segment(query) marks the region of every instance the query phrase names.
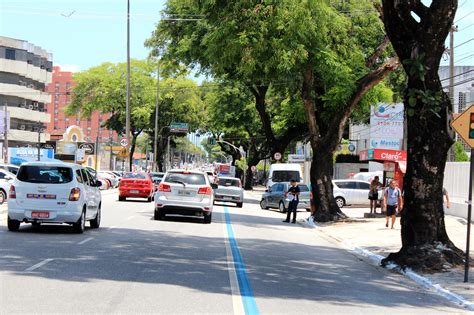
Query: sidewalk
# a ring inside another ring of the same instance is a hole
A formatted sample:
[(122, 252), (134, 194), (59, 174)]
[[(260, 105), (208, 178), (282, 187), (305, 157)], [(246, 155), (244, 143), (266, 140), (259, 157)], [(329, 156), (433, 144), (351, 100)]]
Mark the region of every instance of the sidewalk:
[[(343, 247), (351, 249), (358, 249), (354, 252), (367, 252), (372, 256), (379, 255), (385, 257), (392, 252), (398, 252), (401, 247), (400, 222), (400, 218), (397, 218), (394, 230), (385, 227), (385, 217), (373, 218), (364, 218), (364, 213), (369, 212), (369, 208), (358, 208), (346, 207), (342, 209), (352, 220), (349, 222), (341, 222), (325, 224), (317, 223), (317, 227), (316, 231), (321, 232), (340, 243)], [(440, 287), (460, 296), (469, 302), (474, 303), (474, 262), (471, 260), (469, 276), (470, 283), (464, 283), (464, 267), (453, 269), (448, 272), (431, 274), (417, 273), (421, 276), (426, 278), (431, 281), (432, 287)], [(446, 229), (451, 240), (456, 246), (464, 251), (466, 248), (466, 240), (467, 220), (448, 215), (445, 217)], [(246, 191), (246, 198), (260, 200), (263, 190), (259, 189), (255, 189), (252, 191)], [(471, 242), (470, 251), (471, 257), (474, 257), (474, 225), (471, 223)], [(308, 214), (302, 214), (306, 218)]]

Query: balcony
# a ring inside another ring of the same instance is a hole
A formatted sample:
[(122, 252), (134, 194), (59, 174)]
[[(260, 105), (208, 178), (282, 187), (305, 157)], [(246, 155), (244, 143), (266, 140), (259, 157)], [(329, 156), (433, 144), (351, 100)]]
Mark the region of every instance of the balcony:
[(28, 78), (39, 82), (46, 83), (46, 84), (51, 83), (52, 79), (52, 73), (33, 65), (29, 64), (25, 61), (21, 61), (5, 59), (0, 58), (0, 72), (6, 72), (18, 74)]
[(13, 96), (30, 100), (35, 101), (41, 103), (51, 103), (51, 97), (48, 93), (44, 92), (34, 89), (22, 86), (11, 84), (0, 83), (0, 94), (5, 95)]
[[(36, 143), (38, 140), (38, 132), (26, 131), (22, 130), (10, 129), (8, 133), (8, 140), (11, 141), (31, 142)], [(50, 135), (45, 133), (41, 133), (40, 137), (41, 141), (41, 143), (43, 143), (50, 140)]]
[(10, 119), (18, 119), (37, 122), (46, 123), (50, 123), (51, 121), (51, 115), (47, 113), (32, 110), (19, 107), (12, 107), (8, 106), (8, 111), (10, 115)]

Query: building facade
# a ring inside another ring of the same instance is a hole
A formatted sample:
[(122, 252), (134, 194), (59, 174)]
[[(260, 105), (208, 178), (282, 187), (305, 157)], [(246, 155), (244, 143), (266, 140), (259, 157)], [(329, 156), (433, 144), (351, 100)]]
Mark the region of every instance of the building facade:
[[(46, 85), (51, 82), (53, 66), (52, 61), (52, 55), (40, 47), (26, 41), (0, 36), (0, 109), (3, 110), (5, 105), (7, 106), (8, 115), (10, 118), (10, 127), (8, 131), (8, 137), (9, 147), (34, 146), (38, 143), (38, 135), (42, 143), (50, 139), (49, 134), (45, 132), (46, 124), (50, 122), (50, 115), (46, 109), (46, 104), (50, 103), (51, 99), (50, 95), (46, 91)], [(3, 140), (3, 134), (0, 136)]]
[(55, 66), (53, 70), (51, 83), (47, 85), (46, 90), (51, 96), (51, 100), (46, 106), (47, 111), (51, 116), (51, 120), (47, 125), (46, 131), (51, 135), (51, 140), (60, 140), (67, 129), (71, 126), (79, 126), (83, 131), (85, 141), (90, 142), (95, 142), (98, 136), (99, 143), (107, 143), (111, 141), (117, 142), (117, 134), (111, 130), (100, 127), (110, 116), (110, 114), (102, 114), (98, 112), (94, 112), (89, 118), (82, 118), (75, 116), (67, 116), (65, 113), (66, 106), (70, 103), (72, 96), (72, 90), (74, 86), (73, 73), (66, 71), (61, 71), (61, 67)]

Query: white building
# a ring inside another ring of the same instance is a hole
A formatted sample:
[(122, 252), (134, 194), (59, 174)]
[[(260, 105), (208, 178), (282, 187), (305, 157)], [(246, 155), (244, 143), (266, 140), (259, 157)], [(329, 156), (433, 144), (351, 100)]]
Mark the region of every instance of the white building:
[[(40, 132), (41, 142), (49, 141), (49, 135), (44, 133), (46, 123), (50, 122), (50, 114), (46, 113), (46, 104), (50, 102), (51, 98), (49, 94), (45, 92), (46, 84), (50, 83), (52, 79), (52, 55), (41, 48), (26, 41), (9, 38), (0, 36), (0, 111), (6, 104), (10, 119), (10, 129), (8, 133), (9, 147), (26, 146), (36, 144), (38, 140), (38, 132)], [(0, 138), (4, 138), (2, 134)]]

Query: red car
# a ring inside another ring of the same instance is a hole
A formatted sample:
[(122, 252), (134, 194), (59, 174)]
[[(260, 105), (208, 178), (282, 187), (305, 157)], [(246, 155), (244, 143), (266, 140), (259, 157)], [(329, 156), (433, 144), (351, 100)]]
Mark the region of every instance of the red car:
[(155, 191), (155, 186), (149, 174), (145, 173), (129, 172), (131, 173), (125, 173), (121, 180), (119, 184), (119, 201), (124, 201), (128, 197), (142, 198), (146, 198), (148, 202), (152, 201)]

